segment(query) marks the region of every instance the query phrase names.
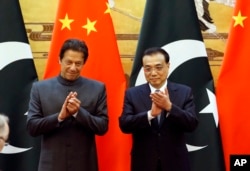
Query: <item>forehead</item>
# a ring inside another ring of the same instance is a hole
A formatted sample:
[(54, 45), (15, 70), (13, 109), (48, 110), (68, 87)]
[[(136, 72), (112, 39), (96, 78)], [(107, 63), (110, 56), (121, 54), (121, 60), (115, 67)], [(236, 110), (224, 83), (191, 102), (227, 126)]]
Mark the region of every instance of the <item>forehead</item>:
[(154, 53), (156, 54), (147, 55), (143, 56), (142, 63), (143, 61), (143, 65), (154, 65), (161, 64), (165, 64), (165, 59), (164, 55), (163, 55), (160, 53)]
[(81, 52), (72, 50), (69, 50), (65, 51), (65, 52), (63, 56), (63, 59), (66, 60), (77, 60), (77, 61), (81, 60), (81, 62), (84, 58), (84, 54)]

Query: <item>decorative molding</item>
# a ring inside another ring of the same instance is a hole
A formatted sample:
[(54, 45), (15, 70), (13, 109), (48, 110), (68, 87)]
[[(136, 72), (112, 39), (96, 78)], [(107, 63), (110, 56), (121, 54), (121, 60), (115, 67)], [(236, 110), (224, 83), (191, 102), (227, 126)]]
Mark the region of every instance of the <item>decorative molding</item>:
[[(54, 23), (25, 23), (27, 35), (30, 41), (41, 42), (47, 41), (51, 41)], [(224, 53), (217, 50), (215, 50), (211, 48), (206, 48), (206, 49), (208, 56), (209, 61), (220, 63), (214, 65), (219, 65), (222, 60)], [(202, 33), (203, 39), (223, 40), (223, 41), (227, 39), (228, 37), (228, 33)], [(136, 34), (116, 34), (117, 41), (137, 41), (140, 35)], [(48, 55), (48, 52), (33, 52), (34, 58), (37, 59), (46, 59)], [(121, 54), (121, 58), (127, 58), (133, 60), (135, 56), (126, 54)]]

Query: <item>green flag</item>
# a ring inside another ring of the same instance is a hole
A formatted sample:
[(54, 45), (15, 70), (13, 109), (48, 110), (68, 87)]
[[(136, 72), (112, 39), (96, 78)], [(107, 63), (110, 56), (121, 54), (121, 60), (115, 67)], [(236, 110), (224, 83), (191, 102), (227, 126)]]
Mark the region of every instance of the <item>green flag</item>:
[(185, 84), (191, 87), (194, 93), (197, 115), (199, 119), (199, 126), (193, 133), (187, 133), (187, 147), (190, 155), (191, 169), (193, 171), (220, 171), (224, 170), (224, 165), (220, 138), (218, 126), (219, 124), (216, 100), (214, 92), (214, 83), (209, 65), (206, 51), (202, 36), (194, 2), (193, 0), (147, 0), (140, 34), (130, 81), (130, 86), (135, 86), (146, 82), (142, 68), (142, 54), (145, 49), (156, 46), (161, 47), (169, 53), (170, 57), (170, 67), (168, 79), (174, 82)]
[(9, 145), (5, 146), (0, 154), (0, 170), (7, 171), (33, 171), (37, 170), (40, 148), (39, 143), (39, 139), (35, 139), (29, 136), (26, 130), (26, 113), (28, 109), (29, 95), (32, 83), (37, 80), (37, 75), (30, 47), (25, 29), (20, 7), (18, 0), (0, 0), (0, 22), (1, 20), (0, 29), (0, 113), (3, 113), (9, 117), (10, 132), (9, 139)]

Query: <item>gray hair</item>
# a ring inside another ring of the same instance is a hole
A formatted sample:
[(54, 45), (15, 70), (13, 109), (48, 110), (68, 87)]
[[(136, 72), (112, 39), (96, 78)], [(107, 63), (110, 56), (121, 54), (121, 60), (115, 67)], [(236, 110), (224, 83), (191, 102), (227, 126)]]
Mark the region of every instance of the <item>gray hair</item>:
[(5, 123), (9, 123), (9, 119), (8, 116), (5, 115), (0, 113), (0, 131), (2, 131), (4, 129), (5, 125)]

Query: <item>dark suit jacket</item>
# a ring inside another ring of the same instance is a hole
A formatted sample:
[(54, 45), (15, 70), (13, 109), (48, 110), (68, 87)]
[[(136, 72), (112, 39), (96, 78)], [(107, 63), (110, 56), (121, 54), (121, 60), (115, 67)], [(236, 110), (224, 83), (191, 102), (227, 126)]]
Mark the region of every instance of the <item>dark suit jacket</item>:
[(152, 119), (150, 124), (148, 120), (147, 113), (151, 108), (152, 103), (149, 96), (151, 92), (148, 84), (145, 84), (128, 89), (125, 94), (123, 112), (119, 120), (121, 130), (125, 133), (131, 133), (133, 137), (133, 142), (131, 154), (131, 171), (156, 171), (158, 159), (160, 159), (163, 171), (188, 171), (190, 170), (188, 158), (188, 152), (186, 147), (185, 132), (193, 131), (196, 127), (198, 123), (197, 117), (195, 113), (195, 106), (193, 100), (192, 90), (187, 86), (174, 83), (168, 81), (167, 87), (172, 104), (172, 108), (167, 118), (166, 115), (166, 111), (162, 111), (160, 126), (158, 123), (157, 118)]
[[(96, 146), (95, 139), (95, 135), (102, 135), (108, 131), (108, 122), (106, 98), (106, 92), (104, 84), (99, 82), (81, 77), (72, 82), (64, 80), (61, 76), (55, 78), (34, 83), (31, 92), (28, 114), (27, 121), (27, 131), (33, 136), (37, 136), (42, 135), (42, 140), (39, 167), (39, 171), (98, 171)], [(70, 91), (75, 91), (79, 94), (77, 96), (81, 101), (81, 106), (76, 118), (72, 116), (73, 117), (67, 119), (59, 123), (57, 118), (66, 97)]]

